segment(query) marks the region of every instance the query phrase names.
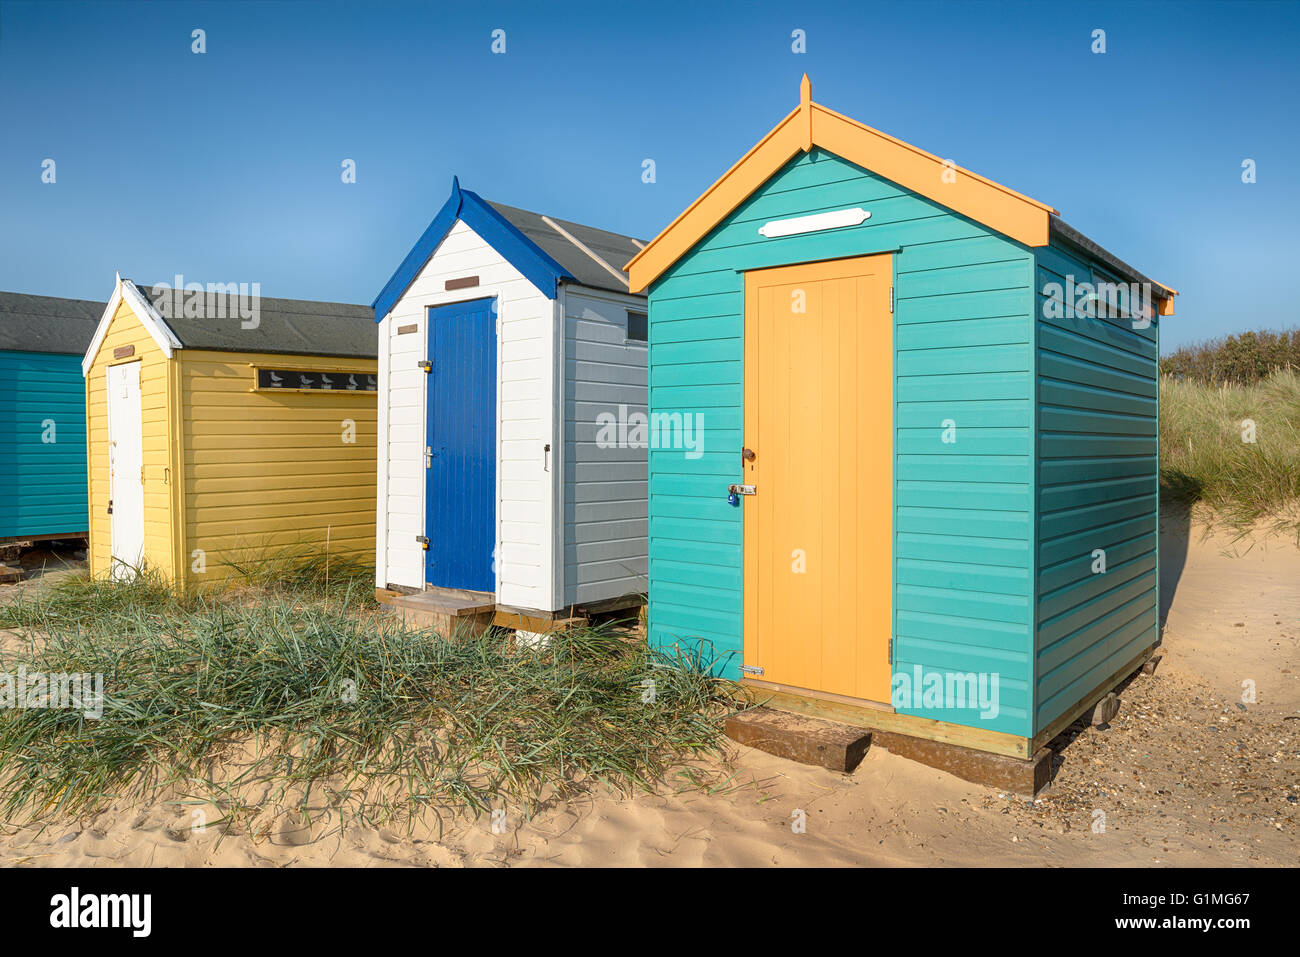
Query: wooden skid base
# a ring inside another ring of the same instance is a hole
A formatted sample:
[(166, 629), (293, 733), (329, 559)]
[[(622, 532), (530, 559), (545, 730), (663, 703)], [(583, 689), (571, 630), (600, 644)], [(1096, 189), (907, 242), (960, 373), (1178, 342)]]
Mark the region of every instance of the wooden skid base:
[(1026, 758), (1030, 755), (1028, 738), (898, 713), (878, 704), (850, 702), (821, 695), (783, 690), (770, 690), (773, 686), (742, 679), (740, 684), (750, 689), (754, 703), (763, 704), (780, 711), (795, 712), (818, 718), (865, 728), (875, 731), (889, 731), (935, 740), (1013, 757)]
[(632, 618), (634, 608), (639, 615), (645, 608), (645, 597), (638, 594), (632, 594), (580, 604), (576, 606), (577, 612), (588, 617), (603, 614), (619, 612), (628, 612), (627, 617)]
[(1053, 752), (1045, 747), (1028, 760), (891, 731), (871, 730), (862, 727), (759, 706), (727, 717), (725, 725), (726, 735), (739, 743), (783, 758), (840, 772), (853, 772), (873, 744), (898, 755), (981, 785), (1026, 796), (1034, 796), (1050, 783)]
[(885, 706), (802, 689), (795, 689), (744, 678), (738, 683), (748, 689), (753, 703), (882, 732), (889, 732), (1028, 761), (1032, 761), (1066, 729), (1088, 714), (1126, 678), (1142, 668), (1150, 657), (1155, 645), (1142, 651), (1032, 738), (899, 713)]
[(0, 584), (11, 584), (19, 582), (24, 579), (24, 572), (19, 568), (14, 568), (6, 565), (0, 564)]
[(944, 771), (971, 782), (1028, 797), (1035, 796), (1051, 782), (1053, 750), (1043, 747), (1029, 760), (977, 750), (943, 742), (914, 737), (893, 732), (876, 732), (873, 736), (874, 743), (895, 754)]
[(864, 757), (872, 739), (871, 733), (858, 727), (760, 707), (728, 716), (725, 723), (725, 734), (739, 743), (784, 758), (845, 773), (853, 771)]
[(922, 718), (814, 692), (801, 692), (743, 679), (740, 684), (748, 687), (755, 703), (780, 711), (870, 731), (870, 741), (892, 752), (946, 771), (969, 781), (1031, 797), (1050, 784), (1054, 752), (1050, 744), (1066, 729), (1079, 720), (1108, 721), (1118, 712), (1119, 700), (1113, 689), (1148, 663), (1156, 646), (1146, 648), (1032, 738), (1028, 738)]
[(568, 611), (550, 612), (506, 606), (496, 606), (493, 623), (499, 627), (541, 635), (585, 626), (589, 622), (585, 616), (572, 614)]
[(0, 544), (23, 543), (27, 544), (45, 541), (81, 541), (81, 547), (86, 547), (89, 533), (85, 531), (75, 531), (77, 532), (56, 533), (33, 535), (7, 536), (0, 537)]

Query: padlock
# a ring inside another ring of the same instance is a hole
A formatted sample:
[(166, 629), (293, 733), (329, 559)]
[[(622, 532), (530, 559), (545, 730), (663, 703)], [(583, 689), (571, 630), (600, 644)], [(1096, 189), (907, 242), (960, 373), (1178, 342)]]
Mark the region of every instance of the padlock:
[(734, 507), (739, 505), (740, 497), (736, 492), (730, 492), (728, 496), (728, 504)]

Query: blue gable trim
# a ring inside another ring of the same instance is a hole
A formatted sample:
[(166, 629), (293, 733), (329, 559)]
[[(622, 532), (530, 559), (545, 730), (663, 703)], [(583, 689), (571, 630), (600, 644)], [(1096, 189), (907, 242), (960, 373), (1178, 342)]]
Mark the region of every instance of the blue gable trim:
[(457, 220), (461, 203), (461, 195), (457, 181), (454, 177), (451, 195), (438, 212), (431, 223), (388, 281), (372, 304), (375, 311), (375, 322), (381, 321), (401, 297)]
[(559, 281), (574, 279), (570, 273), (502, 216), (477, 194), (459, 187), (458, 179), (454, 177), (450, 196), (372, 304), (376, 322), (381, 321), (404, 294), (459, 218), (467, 224), (548, 298), (555, 300)]

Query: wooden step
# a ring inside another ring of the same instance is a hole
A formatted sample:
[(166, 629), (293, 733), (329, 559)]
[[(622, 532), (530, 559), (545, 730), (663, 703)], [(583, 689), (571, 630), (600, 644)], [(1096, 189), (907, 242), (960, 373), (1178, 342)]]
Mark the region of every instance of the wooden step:
[(427, 628), (447, 637), (479, 635), (491, 625), (496, 607), (494, 598), (476, 593), (445, 590), (429, 590), (415, 594), (392, 596), (386, 604), (387, 609), (400, 616), (410, 627)]

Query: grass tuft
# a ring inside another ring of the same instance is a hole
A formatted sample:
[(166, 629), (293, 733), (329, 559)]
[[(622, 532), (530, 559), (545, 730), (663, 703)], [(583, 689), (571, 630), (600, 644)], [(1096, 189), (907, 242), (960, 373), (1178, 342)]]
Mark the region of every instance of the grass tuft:
[(734, 708), (733, 691), (708, 675), (701, 662), (669, 657), (605, 628), (582, 629), (556, 635), (541, 649), (511, 650), (502, 632), (453, 639), (413, 630), (355, 600), (307, 600), (282, 588), (243, 602), (176, 593), (147, 572), (128, 584), (69, 578), (43, 594), (0, 609), (0, 623), (24, 637), (21, 653), (0, 654), (0, 672), (13, 673), (20, 660), (30, 672), (103, 674), (105, 712), (99, 721), (67, 709), (13, 708), (0, 713), (0, 809), (8, 820), (90, 812), (124, 796), (151, 797), (166, 789), (228, 809), (230, 823), (267, 803), (294, 806), (323, 801), (330, 814), (369, 821), (508, 806), (529, 814), (545, 802), (601, 782), (618, 789), (648, 788), (699, 758), (721, 753), (721, 717)]
[(269, 591), (292, 592), (304, 595), (342, 597), (373, 595), (374, 581), (374, 565), (353, 556), (333, 554), (312, 543), (233, 548), (220, 565), (229, 571), (232, 580), (243, 585)]
[(1211, 386), (1164, 378), (1161, 382), (1161, 426), (1162, 494), (1168, 500), (1205, 503), (1229, 524), (1243, 530), (1256, 522), (1267, 522), (1300, 534), (1295, 508), (1300, 498), (1300, 374), (1284, 369), (1253, 385), (1224, 384)]

